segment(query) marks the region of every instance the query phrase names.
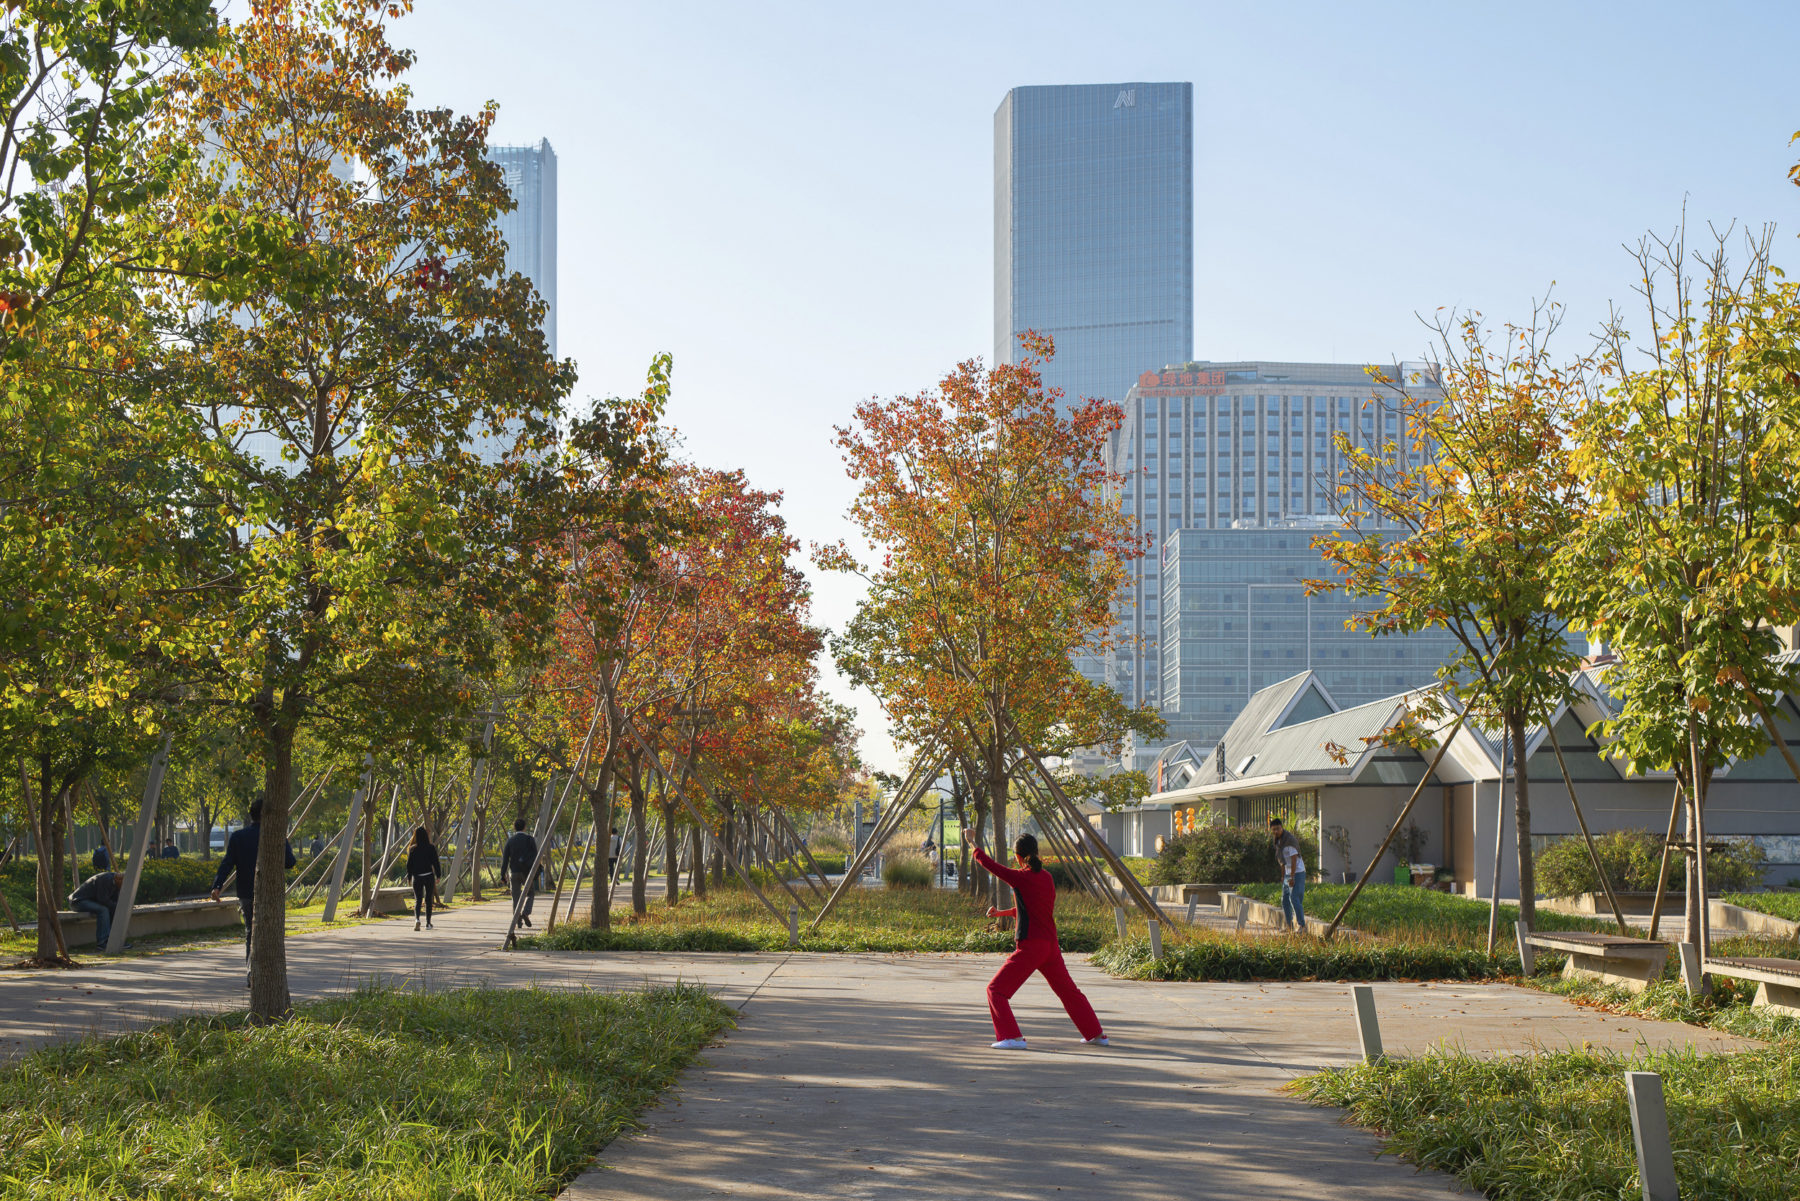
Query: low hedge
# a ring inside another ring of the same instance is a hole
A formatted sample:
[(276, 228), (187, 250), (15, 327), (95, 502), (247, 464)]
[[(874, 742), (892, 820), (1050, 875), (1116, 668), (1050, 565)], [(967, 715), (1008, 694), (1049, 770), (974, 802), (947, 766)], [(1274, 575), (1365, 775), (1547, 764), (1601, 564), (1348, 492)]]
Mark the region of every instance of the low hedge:
[[(1609, 831), (1594, 838), (1596, 853), (1616, 891), (1651, 892), (1656, 888), (1664, 846), (1661, 835), (1646, 829)], [(1539, 893), (1551, 896), (1565, 896), (1602, 891), (1583, 839), (1572, 835), (1553, 844), (1535, 859)], [(1738, 891), (1762, 883), (1767, 855), (1749, 838), (1728, 839), (1707, 853), (1707, 882), (1709, 891)], [(1685, 856), (1677, 854), (1670, 858), (1667, 890), (1679, 892), (1685, 888)]]
[(1515, 951), (1491, 956), (1481, 949), (1414, 943), (1347, 941), (1322, 942), (1308, 937), (1235, 938), (1225, 936), (1190, 938), (1166, 947), (1162, 960), (1153, 959), (1146, 939), (1109, 944), (1091, 957), (1094, 963), (1112, 975), (1133, 979), (1161, 981), (1282, 981), (1493, 980), (1517, 975), (1521, 968)]

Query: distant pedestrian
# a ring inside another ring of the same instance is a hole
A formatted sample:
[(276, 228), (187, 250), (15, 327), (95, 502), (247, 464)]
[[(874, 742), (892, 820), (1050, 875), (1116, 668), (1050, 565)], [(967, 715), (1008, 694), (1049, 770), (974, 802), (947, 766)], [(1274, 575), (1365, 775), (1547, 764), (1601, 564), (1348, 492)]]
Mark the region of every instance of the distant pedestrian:
[(92, 857), (92, 866), (96, 872), (105, 872), (112, 869), (111, 855), (104, 843), (95, 848)]
[(1109, 1042), (1090, 1003), (1071, 978), (1061, 953), (1054, 919), (1055, 883), (1041, 863), (1037, 839), (1026, 833), (1015, 840), (1014, 851), (1019, 868), (1005, 868), (990, 857), (977, 842), (972, 844), (973, 857), (982, 867), (1011, 886), (1017, 895), (1014, 909), (988, 908), (989, 917), (1016, 916), (1016, 947), (987, 986), (987, 993), (995, 1034), (994, 1049), (1023, 1050), (1028, 1046), (1010, 1007), (1010, 999), (1035, 971), (1041, 973), (1064, 1007), (1085, 1043), (1106, 1046)]
[(535, 892), (533, 868), (538, 856), (537, 840), (525, 830), (525, 820), (520, 818), (515, 821), (514, 832), (504, 845), (502, 853), (501, 882), (511, 884), (514, 913), (518, 916), (519, 924), (529, 927), (533, 924), (530, 919)]
[(435, 881), (442, 873), (441, 862), (437, 850), (431, 841), (426, 827), (422, 826), (416, 830), (406, 861), (406, 875), (412, 882), (415, 899), (415, 931), (419, 930), (422, 916), (426, 930), (432, 928), (435, 894)]
[(124, 880), (123, 874), (105, 870), (93, 875), (79, 886), (70, 896), (71, 909), (89, 914), (95, 918), (96, 950), (105, 951)]
[(323, 853), (325, 846), (322, 835), (316, 832), (309, 846), (309, 852), (312, 857), (316, 858)]
[(160, 853), (160, 859), (181, 859), (181, 852), (172, 835), (166, 841)]
[[(235, 870), (235, 889), (245, 930), (246, 960), (250, 957), (254, 907), (254, 884), (259, 842), (260, 820), (263, 801), (259, 798), (250, 805), (248, 823), (230, 835), (210, 893), (211, 900), (218, 902), (226, 881)], [(292, 869), (297, 861), (290, 845), (284, 842), (285, 866)], [(250, 985), (249, 973), (246, 974), (246, 988)]]
[(1282, 876), (1281, 902), (1285, 923), (1303, 933), (1307, 930), (1304, 908), (1306, 866), (1297, 837), (1285, 829), (1283, 821), (1279, 816), (1271, 816), (1268, 822)]
[(613, 826), (610, 833), (608, 855), (608, 877), (609, 885), (615, 874), (623, 843), (618, 828)]

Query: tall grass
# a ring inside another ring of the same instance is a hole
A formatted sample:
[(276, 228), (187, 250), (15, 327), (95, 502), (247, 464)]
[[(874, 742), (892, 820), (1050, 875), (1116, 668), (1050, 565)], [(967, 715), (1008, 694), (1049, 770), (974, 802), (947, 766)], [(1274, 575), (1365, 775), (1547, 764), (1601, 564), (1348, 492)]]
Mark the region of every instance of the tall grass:
[(1800, 1170), (1800, 1046), (1791, 1043), (1723, 1056), (1677, 1052), (1631, 1057), (1592, 1051), (1484, 1058), (1446, 1050), (1330, 1071), (1295, 1082), (1295, 1090), (1316, 1103), (1346, 1108), (1356, 1122), (1382, 1132), (1387, 1150), (1419, 1165), (1451, 1172), (1493, 1201), (1555, 1201), (1637, 1197), (1640, 1193), (1623, 1074), (1628, 1068), (1662, 1074), (1681, 1196), (1739, 1201), (1793, 1201)]
[(582, 1170), (730, 1019), (728, 1010), (697, 988), (681, 987), (626, 995), (486, 990), (428, 994), (370, 991), (303, 1008), (289, 1023), (255, 1028), (238, 1016), (180, 1021), (132, 1034), (50, 1047), (0, 1070), (0, 1200), (87, 1201), (97, 1197), (280, 1198), (286, 1201), (347, 1201), (366, 1198), (476, 1198), (493, 1201), (544, 1197)]

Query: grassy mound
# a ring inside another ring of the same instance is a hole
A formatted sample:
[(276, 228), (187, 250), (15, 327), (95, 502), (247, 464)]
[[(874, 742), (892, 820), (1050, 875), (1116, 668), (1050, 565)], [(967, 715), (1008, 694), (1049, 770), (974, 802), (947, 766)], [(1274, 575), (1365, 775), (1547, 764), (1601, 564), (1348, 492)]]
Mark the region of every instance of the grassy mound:
[(548, 1196), (587, 1165), (730, 1019), (730, 1011), (697, 988), (681, 987), (631, 994), (480, 990), (430, 994), (371, 991), (303, 1008), (290, 1023), (251, 1027), (240, 1016), (186, 1020), (115, 1038), (93, 1039), (42, 1050), (0, 1070), (0, 1198), (73, 1201), (97, 1197), (223, 1197), (321, 1201), (374, 1197), (521, 1199)]
[[(1485, 948), (1489, 918), (1489, 902), (1418, 887), (1388, 884), (1367, 886), (1345, 919), (1345, 924), (1362, 932), (1409, 941), (1446, 943), (1453, 946)], [(1320, 884), (1306, 887), (1305, 906), (1309, 918), (1328, 923), (1353, 889), (1350, 885)], [(1617, 932), (1614, 922), (1552, 912), (1538, 908), (1536, 926), (1539, 931), (1571, 930)], [(1242, 896), (1279, 905), (1280, 884), (1251, 884), (1236, 889)], [(1519, 917), (1516, 905), (1501, 905), (1499, 942), (1511, 947), (1515, 944), (1514, 923)]]
[(1162, 981), (1459, 980), (1494, 979), (1516, 974), (1520, 967), (1515, 953), (1488, 955), (1479, 950), (1465, 947), (1384, 941), (1336, 940), (1328, 944), (1306, 935), (1242, 938), (1226, 934), (1198, 934), (1166, 946), (1163, 960), (1152, 960), (1146, 939), (1110, 945), (1092, 957), (1095, 964), (1111, 974), (1125, 978)]
[[(816, 932), (809, 931), (810, 914), (802, 912), (800, 950), (811, 952), (1009, 952), (1015, 943), (1012, 933), (994, 930), (983, 905), (952, 890), (877, 890), (851, 889)], [(624, 923), (616, 912), (611, 929), (597, 930), (582, 924), (561, 925), (550, 935), (521, 939), (523, 949), (567, 951), (735, 952), (788, 950), (788, 929), (742, 889), (711, 892), (704, 901), (688, 897), (672, 910), (653, 902), (647, 915), (634, 923)], [(1063, 896), (1058, 902), (1058, 929), (1065, 952), (1095, 951), (1113, 935), (1111, 912), (1084, 897)], [(779, 905), (787, 898), (771, 897)]]

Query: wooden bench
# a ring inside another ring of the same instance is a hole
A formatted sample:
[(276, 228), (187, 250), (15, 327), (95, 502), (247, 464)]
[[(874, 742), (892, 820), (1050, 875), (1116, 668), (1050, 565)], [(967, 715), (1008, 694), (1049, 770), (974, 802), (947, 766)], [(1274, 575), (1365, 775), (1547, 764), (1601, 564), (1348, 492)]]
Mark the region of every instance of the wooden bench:
[(1704, 971), (1709, 974), (1756, 981), (1759, 985), (1752, 1005), (1800, 1014), (1800, 960), (1772, 958), (1709, 958), (1704, 961)]
[(1581, 932), (1532, 932), (1523, 941), (1531, 947), (1562, 952), (1568, 955), (1562, 973), (1567, 978), (1586, 978), (1623, 986), (1638, 993), (1662, 976), (1668, 953), (1668, 945), (1659, 941)]

